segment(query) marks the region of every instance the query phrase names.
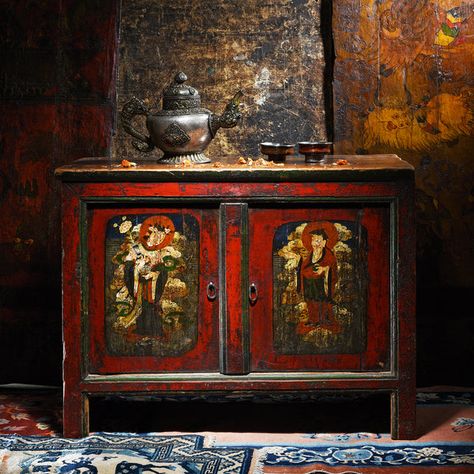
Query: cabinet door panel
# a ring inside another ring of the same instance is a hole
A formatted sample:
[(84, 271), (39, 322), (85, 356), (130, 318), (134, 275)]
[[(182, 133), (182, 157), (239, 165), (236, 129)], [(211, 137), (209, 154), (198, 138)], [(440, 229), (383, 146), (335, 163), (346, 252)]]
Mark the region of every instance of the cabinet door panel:
[(349, 206), (340, 208), (322, 207), (270, 209), (251, 209), (249, 221), (250, 237), (249, 264), (250, 279), (258, 288), (258, 301), (250, 308), (252, 371), (290, 370), (316, 370), (357, 371), (389, 369), (390, 277), (389, 207), (383, 205), (355, 207)]
[(217, 302), (207, 296), (207, 284), (217, 281), (217, 209), (141, 208), (95, 208), (89, 210), (88, 248), (89, 290), (89, 341), (90, 371), (96, 373), (156, 372), (218, 370)]

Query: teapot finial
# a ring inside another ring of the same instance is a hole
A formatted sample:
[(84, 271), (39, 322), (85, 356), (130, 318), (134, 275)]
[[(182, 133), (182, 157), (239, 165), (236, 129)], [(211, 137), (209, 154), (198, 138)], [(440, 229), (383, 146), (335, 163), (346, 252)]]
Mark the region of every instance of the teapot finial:
[(185, 73), (181, 71), (182, 72), (177, 73), (174, 79), (176, 83), (181, 84), (188, 80), (188, 78)]
[(189, 110), (201, 108), (201, 103), (199, 93), (195, 88), (183, 83), (189, 79), (184, 72), (181, 71), (176, 74), (172, 83), (163, 90), (163, 110)]

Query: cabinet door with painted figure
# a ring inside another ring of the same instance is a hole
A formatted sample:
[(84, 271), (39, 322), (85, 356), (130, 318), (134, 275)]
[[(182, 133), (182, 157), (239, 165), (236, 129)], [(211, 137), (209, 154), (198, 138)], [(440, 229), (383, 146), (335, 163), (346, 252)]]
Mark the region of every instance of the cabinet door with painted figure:
[(98, 206), (89, 208), (87, 240), (89, 279), (88, 344), (90, 373), (213, 371), (218, 369), (217, 292), (217, 209), (136, 207), (116, 207)]
[(299, 207), (265, 208), (250, 208), (249, 213), (249, 281), (255, 294), (250, 309), (251, 371), (381, 371), (390, 369), (390, 264), (389, 207), (382, 205), (353, 206), (349, 204), (341, 207), (313, 205)]

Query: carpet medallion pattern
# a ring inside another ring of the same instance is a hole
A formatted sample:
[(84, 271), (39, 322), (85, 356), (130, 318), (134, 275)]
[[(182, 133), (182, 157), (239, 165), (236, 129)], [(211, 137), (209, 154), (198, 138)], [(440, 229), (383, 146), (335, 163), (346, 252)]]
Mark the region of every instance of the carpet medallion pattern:
[(472, 464), (474, 469), (474, 449), (472, 445), (418, 447), (406, 446), (395, 448), (393, 446), (365, 445), (345, 449), (340, 447), (320, 447), (311, 449), (294, 447), (284, 447), (262, 448), (261, 454), (265, 453), (264, 458), (264, 465), (289, 466), (311, 464), (318, 462), (330, 465), (337, 465), (366, 466), (370, 465), (381, 466), (394, 466), (413, 465), (434, 466), (445, 465)]

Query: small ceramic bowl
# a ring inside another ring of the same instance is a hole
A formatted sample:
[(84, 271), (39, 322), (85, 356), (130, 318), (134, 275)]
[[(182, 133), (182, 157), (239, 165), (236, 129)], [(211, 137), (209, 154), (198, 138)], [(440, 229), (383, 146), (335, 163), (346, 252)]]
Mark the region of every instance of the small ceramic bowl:
[(298, 145), (299, 153), (305, 155), (305, 162), (310, 163), (316, 163), (320, 161), (324, 158), (324, 155), (333, 154), (333, 142), (299, 142)]
[(266, 142), (262, 142), (264, 143), (260, 143), (260, 150), (262, 154), (267, 155), (269, 160), (277, 162), (281, 162), (285, 161), (287, 155), (293, 155), (295, 146), (294, 144), (289, 144)]

